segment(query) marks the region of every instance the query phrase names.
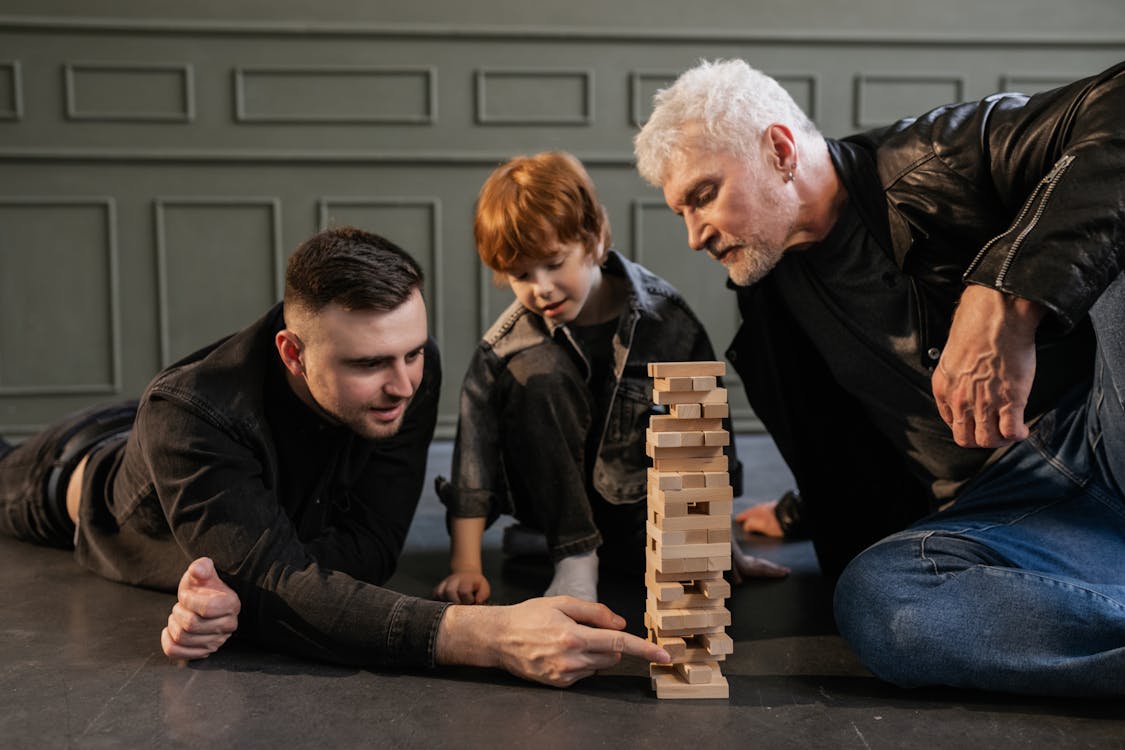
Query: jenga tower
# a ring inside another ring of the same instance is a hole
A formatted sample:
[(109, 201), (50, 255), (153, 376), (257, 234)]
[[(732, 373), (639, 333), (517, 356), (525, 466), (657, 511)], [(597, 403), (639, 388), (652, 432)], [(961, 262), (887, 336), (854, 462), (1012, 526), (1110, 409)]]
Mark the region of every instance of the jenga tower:
[(645, 617), (649, 638), (672, 655), (673, 665), (650, 664), (651, 682), (658, 698), (729, 698), (728, 684), (717, 664), (733, 651), (733, 640), (724, 632), (732, 617), (724, 604), (731, 590), (722, 573), (731, 567), (731, 516), (733, 496), (724, 449), (731, 439), (721, 420), (729, 415), (726, 390), (717, 386), (717, 377), (726, 374), (724, 362), (649, 363), (648, 374), (654, 378), (653, 402), (669, 406), (670, 414), (652, 416), (647, 434), (647, 455), (653, 459), (653, 468), (649, 469), (646, 568), (647, 603)]

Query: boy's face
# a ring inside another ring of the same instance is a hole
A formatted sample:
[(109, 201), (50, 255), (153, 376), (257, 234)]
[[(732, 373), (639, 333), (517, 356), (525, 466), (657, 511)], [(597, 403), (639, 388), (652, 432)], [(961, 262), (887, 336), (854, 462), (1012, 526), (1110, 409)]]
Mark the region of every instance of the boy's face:
[(582, 314), (591, 293), (600, 280), (600, 269), (594, 256), (587, 253), (584, 245), (579, 241), (564, 243), (556, 241), (551, 248), (551, 255), (544, 259), (530, 259), (512, 268), (505, 276), (519, 302), (532, 312), (556, 323), (584, 322)]

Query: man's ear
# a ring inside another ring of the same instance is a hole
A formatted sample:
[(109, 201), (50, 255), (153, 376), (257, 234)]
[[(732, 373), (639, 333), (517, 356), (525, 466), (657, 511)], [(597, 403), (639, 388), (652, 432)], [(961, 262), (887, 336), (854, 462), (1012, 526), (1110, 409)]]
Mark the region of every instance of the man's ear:
[(788, 126), (775, 122), (766, 129), (764, 137), (764, 147), (767, 152), (767, 164), (784, 174), (792, 171), (797, 165), (797, 145), (792, 132)]
[(281, 360), (286, 369), (295, 377), (302, 377), (304, 373), (304, 366), (300, 358), (303, 348), (303, 344), (297, 334), (288, 329), (282, 329), (275, 335), (275, 344)]

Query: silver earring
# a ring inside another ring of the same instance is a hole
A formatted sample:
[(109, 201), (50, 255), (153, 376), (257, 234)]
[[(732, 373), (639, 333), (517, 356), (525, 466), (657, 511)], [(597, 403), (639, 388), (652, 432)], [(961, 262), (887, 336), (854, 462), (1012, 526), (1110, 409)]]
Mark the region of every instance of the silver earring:
[(790, 182), (794, 179), (793, 171), (789, 170), (785, 179), (785, 182)]

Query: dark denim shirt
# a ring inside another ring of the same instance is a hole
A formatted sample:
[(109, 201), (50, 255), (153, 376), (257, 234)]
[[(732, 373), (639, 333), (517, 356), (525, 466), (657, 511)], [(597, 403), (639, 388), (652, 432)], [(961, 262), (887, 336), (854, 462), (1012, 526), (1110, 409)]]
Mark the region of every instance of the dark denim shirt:
[[(613, 344), (614, 356), (613, 379), (603, 383), (588, 383), (592, 393), (608, 391), (599, 401), (608, 405), (593, 469), (594, 489), (611, 504), (635, 503), (645, 498), (649, 460), (645, 453), (645, 433), (650, 415), (654, 412), (647, 366), (650, 361), (696, 361), (716, 358), (705, 329), (676, 290), (663, 279), (611, 250), (601, 270), (624, 280), (627, 291), (627, 311), (621, 316)], [(500, 445), (500, 405), (507, 363), (518, 353), (547, 342), (570, 349), (585, 366), (585, 376), (589, 378), (589, 367), (566, 325), (551, 323), (515, 302), (503, 313), (483, 337), (469, 365), (462, 388), (457, 436), (454, 450), (451, 487), (442, 491), (442, 498), (453, 517), (487, 517), (495, 507), (505, 505), (507, 489)], [(732, 480), (736, 477), (737, 460), (731, 460)]]
[(93, 454), (88, 467), (76, 550), (79, 561), (101, 576), (131, 584), (173, 591), (190, 559), (207, 555), (242, 601), (239, 631), (272, 648), (315, 658), (357, 665), (431, 665), (439, 622), (446, 605), (402, 595), (379, 586), (392, 575), (421, 492), (428, 446), (435, 426), (441, 374), (438, 352), (432, 341), (426, 347), (423, 380), (396, 437), (372, 442), (324, 421), (293, 394), (281, 374), (273, 336), (284, 326), (280, 304), (251, 326), (169, 367), (155, 378), (141, 399), (135, 426), (124, 447)]

